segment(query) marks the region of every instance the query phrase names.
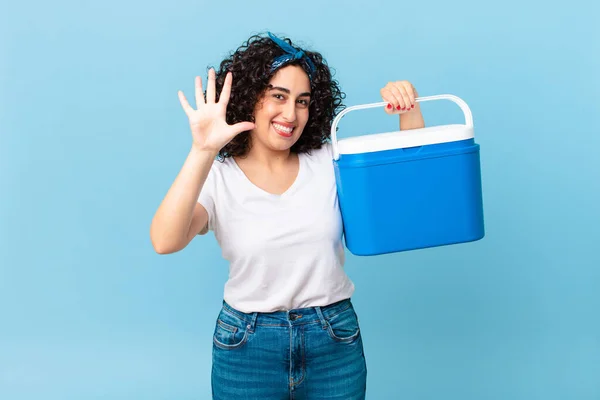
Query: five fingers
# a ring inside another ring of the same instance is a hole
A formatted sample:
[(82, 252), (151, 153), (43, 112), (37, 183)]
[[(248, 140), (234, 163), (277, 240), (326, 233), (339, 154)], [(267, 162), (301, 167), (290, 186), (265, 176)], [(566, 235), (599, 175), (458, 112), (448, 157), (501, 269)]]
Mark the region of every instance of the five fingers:
[[(216, 101), (216, 74), (213, 68), (209, 69), (207, 85), (206, 100), (203, 91), (202, 80), (200, 76), (196, 76), (195, 81), (195, 90), (196, 108), (199, 109), (205, 104), (214, 104)], [(227, 106), (230, 97), (232, 82), (232, 76), (231, 72), (227, 72), (219, 101), (220, 104)], [(178, 95), (182, 106), (186, 113), (190, 112), (195, 110), (190, 105), (182, 91), (178, 91)]]

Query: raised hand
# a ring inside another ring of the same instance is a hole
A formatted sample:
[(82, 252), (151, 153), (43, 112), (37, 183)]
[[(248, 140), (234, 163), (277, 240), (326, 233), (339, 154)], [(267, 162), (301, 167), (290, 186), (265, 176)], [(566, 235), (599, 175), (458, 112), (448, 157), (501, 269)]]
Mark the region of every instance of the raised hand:
[(232, 81), (232, 73), (227, 73), (221, 93), (218, 102), (215, 101), (216, 97), (216, 90), (215, 86), (216, 76), (214, 69), (210, 68), (208, 76), (208, 84), (206, 94), (206, 101), (204, 98), (201, 78), (198, 75), (195, 79), (195, 93), (197, 110), (191, 107), (182, 91), (178, 91), (179, 99), (182, 106), (189, 120), (191, 130), (193, 139), (193, 145), (200, 149), (215, 152), (219, 151), (237, 135), (242, 132), (253, 129), (255, 125), (250, 122), (242, 122), (231, 125), (227, 124), (226, 119), (226, 111), (230, 96)]

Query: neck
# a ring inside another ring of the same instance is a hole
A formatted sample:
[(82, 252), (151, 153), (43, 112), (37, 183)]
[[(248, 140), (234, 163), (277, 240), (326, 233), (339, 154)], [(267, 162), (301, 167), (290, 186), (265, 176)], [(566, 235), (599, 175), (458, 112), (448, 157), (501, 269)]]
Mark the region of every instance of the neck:
[(277, 151), (269, 149), (257, 143), (253, 146), (244, 158), (246, 163), (250, 162), (251, 163), (272, 170), (276, 170), (287, 165), (292, 160), (296, 157), (296, 154), (291, 152), (289, 149)]

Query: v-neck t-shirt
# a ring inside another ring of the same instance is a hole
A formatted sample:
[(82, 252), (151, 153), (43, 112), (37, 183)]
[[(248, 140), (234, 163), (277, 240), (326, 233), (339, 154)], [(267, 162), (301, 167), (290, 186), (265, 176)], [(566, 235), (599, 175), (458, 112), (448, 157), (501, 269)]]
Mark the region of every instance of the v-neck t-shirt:
[(229, 276), (224, 288), (224, 301), (241, 312), (268, 312), (327, 305), (351, 297), (354, 291), (354, 285), (343, 269), (345, 259), (342, 239), (343, 227), (339, 208), (331, 146), (328, 142), (321, 149), (299, 154), (299, 169), (296, 179), (283, 194), (272, 194), (253, 184), (231, 157), (221, 161), (214, 161), (198, 200), (208, 212), (208, 226), (213, 232), (221, 248), (223, 258), (229, 262)]

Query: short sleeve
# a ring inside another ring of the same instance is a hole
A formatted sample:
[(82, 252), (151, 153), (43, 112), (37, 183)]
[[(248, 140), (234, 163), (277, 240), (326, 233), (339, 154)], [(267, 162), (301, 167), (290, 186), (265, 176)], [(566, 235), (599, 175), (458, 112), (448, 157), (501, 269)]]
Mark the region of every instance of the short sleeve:
[(213, 165), (202, 188), (199, 196), (198, 201), (206, 210), (208, 214), (208, 229), (214, 231), (215, 209), (215, 194), (216, 190), (215, 179), (215, 166)]
[(329, 159), (333, 160), (333, 152), (332, 143), (328, 142), (327, 142), (322, 146), (325, 147), (326, 154), (328, 155)]

